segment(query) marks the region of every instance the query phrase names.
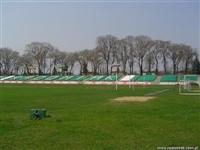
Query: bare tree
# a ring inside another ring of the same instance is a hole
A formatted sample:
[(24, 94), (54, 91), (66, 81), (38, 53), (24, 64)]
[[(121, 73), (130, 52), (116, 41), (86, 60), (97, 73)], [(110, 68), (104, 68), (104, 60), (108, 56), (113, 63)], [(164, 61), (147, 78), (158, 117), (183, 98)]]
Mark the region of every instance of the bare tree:
[(3, 71), (3, 48), (0, 48), (0, 75), (2, 75)]
[(170, 54), (169, 52), (170, 55), (169, 55), (172, 61), (173, 67), (173, 74), (177, 74), (176, 73), (178, 70), (178, 66), (181, 61), (183, 52), (182, 49), (182, 45), (178, 44), (172, 44), (169, 46), (169, 50)]
[[(97, 38), (97, 47), (99, 52), (101, 56), (105, 62), (106, 64), (106, 73), (109, 74), (109, 64), (111, 60), (111, 59), (113, 55), (113, 59), (114, 61), (115, 53), (115, 48), (116, 48), (115, 46), (117, 38), (115, 36), (109, 35), (105, 35), (107, 36), (101, 36)], [(112, 62), (113, 64), (113, 61)]]
[(194, 53), (194, 58), (192, 62), (192, 73), (196, 74), (200, 74), (200, 64), (199, 55), (197, 51)]
[(14, 67), (16, 67), (16, 63), (19, 57), (19, 53), (8, 48), (1, 48), (0, 51), (1, 54), (0, 55), (1, 59), (0, 57), (1, 67), (2, 73), (7, 75), (12, 74), (13, 74), (16, 68)]
[(159, 45), (160, 52), (162, 59), (164, 71), (164, 73), (167, 73), (167, 65), (168, 61), (167, 61), (169, 57), (170, 52), (169, 51), (170, 42), (168, 41), (161, 41), (159, 42), (160, 46)]
[(126, 36), (124, 40), (126, 41), (128, 52), (128, 56), (127, 54), (128, 58), (129, 72), (129, 74), (133, 74), (134, 60), (135, 56), (136, 58), (135, 53), (135, 38), (132, 36)]
[(92, 50), (89, 52), (89, 60), (91, 64), (92, 68), (92, 71), (94, 75), (98, 74), (98, 73), (100, 69), (100, 65), (102, 64), (102, 60), (100, 56), (99, 51), (96, 49)]
[(141, 76), (143, 73), (143, 65), (144, 59), (148, 51), (148, 49), (150, 49), (153, 45), (151, 38), (147, 36), (136, 36), (135, 39), (135, 49), (136, 59), (137, 59), (140, 71)]
[(158, 74), (159, 62), (160, 57), (161, 59), (161, 51), (163, 47), (162, 48), (163, 44), (162, 45), (163, 41), (157, 40), (153, 41), (154, 43), (154, 44), (152, 48), (152, 52), (151, 50), (154, 59), (155, 61), (155, 73)]
[(153, 51), (152, 52), (149, 48), (149, 51), (146, 55), (146, 59), (148, 71), (148, 73), (151, 73), (152, 71), (153, 65), (154, 67), (155, 61)]
[(185, 73), (188, 73), (189, 65), (193, 64), (192, 63), (193, 57), (195, 56), (195, 52), (193, 50), (191, 46), (186, 45), (182, 44), (182, 48), (183, 54), (184, 54), (182, 59), (185, 67)]
[(50, 60), (50, 73), (52, 74), (56, 74), (58, 73), (57, 68), (58, 65), (62, 65), (60, 66), (64, 65), (64, 61), (66, 56), (66, 52), (59, 51), (58, 49), (54, 49), (50, 51), (49, 50), (48, 57)]
[(83, 50), (78, 53), (78, 61), (80, 65), (80, 75), (84, 74), (87, 75), (88, 73), (88, 66), (89, 60), (88, 62), (89, 58), (90, 54), (89, 56), (90, 50), (86, 50), (88, 49), (84, 50)]
[(33, 42), (30, 44), (26, 45), (26, 51), (29, 55), (33, 57), (36, 62), (38, 66), (38, 72), (39, 74), (43, 74), (45, 69), (46, 64), (45, 60), (46, 62), (46, 57), (48, 56), (48, 52), (53, 50), (54, 48), (51, 44), (47, 43)]
[[(165, 74), (168, 70), (168, 62), (171, 60), (169, 64), (173, 66), (173, 74), (177, 73), (181, 69), (186, 73), (191, 71), (198, 70), (198, 58), (195, 52), (191, 46), (183, 44), (178, 44), (176, 43), (172, 44), (168, 41), (164, 41), (158, 40), (153, 41), (150, 37), (141, 35), (136, 37), (130, 36), (120, 39), (112, 35), (105, 35), (97, 38), (96, 43), (96, 48), (92, 50), (83, 50), (78, 52), (72, 53), (68, 53), (54, 48), (51, 44), (47, 43), (37, 42), (33, 42), (27, 45), (24, 52), (20, 57), (19, 53), (8, 48), (0, 48), (0, 75), (5, 74), (30, 74), (34, 73), (43, 74), (47, 73), (52, 74), (57, 74), (66, 71), (70, 74), (73, 74), (73, 69), (77, 61), (80, 65), (80, 74), (88, 74), (90, 68), (94, 74), (109, 74), (110, 68), (114, 63), (121, 64), (123, 73), (125, 74), (128, 72), (126, 67), (129, 67), (129, 73), (133, 75), (134, 63), (136, 62), (138, 63), (140, 74), (143, 74), (143, 71), (147, 69), (151, 73), (154, 68), (157, 75), (159, 71), (159, 63), (162, 62)], [(147, 65), (147, 68), (144, 68), (144, 61)]]
[(78, 60), (78, 56), (77, 53), (74, 53), (70, 52), (72, 53), (67, 53), (64, 61), (64, 65), (66, 70), (67, 70), (68, 74), (72, 74), (72, 71), (77, 60)]
[(33, 59), (28, 53), (24, 53), (20, 58), (19, 60), (21, 65), (22, 65), (23, 74), (29, 74), (27, 75), (31, 74), (31, 69), (33, 66)]
[(129, 56), (128, 58), (129, 47), (128, 43), (126, 39), (121, 39), (123, 40), (118, 40), (116, 43), (117, 55), (118, 55), (117, 59), (119, 59), (122, 64), (122, 70), (123, 74), (126, 74), (126, 68), (128, 60)]

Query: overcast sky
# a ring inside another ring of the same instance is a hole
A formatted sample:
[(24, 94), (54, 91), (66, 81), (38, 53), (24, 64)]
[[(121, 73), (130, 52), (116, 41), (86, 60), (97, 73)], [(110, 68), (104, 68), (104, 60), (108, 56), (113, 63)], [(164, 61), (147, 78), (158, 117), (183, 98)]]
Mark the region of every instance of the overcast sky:
[(23, 51), (26, 44), (28, 44), (33, 41), (48, 42), (64, 51), (75, 51), (95, 47), (96, 37), (101, 35), (112, 34), (120, 38), (122, 38), (128, 35), (147, 35), (154, 39), (169, 40), (173, 42), (189, 44), (195, 48), (200, 48), (199, 40), (200, 28), (200, 13), (199, 15), (200, 4), (199, 0), (183, 1), (164, 1), (160, 2), (156, 1), (136, 1), (132, 2), (128, 1), (124, 1), (100, 2), (101, 1), (93, 2), (89, 1), (81, 2), (64, 1), (56, 2), (37, 2), (33, 0), (16, 1), (16, 0), (11, 1), (3, 0), (2, 10), (3, 38), (3, 47), (9, 47), (19, 51)]

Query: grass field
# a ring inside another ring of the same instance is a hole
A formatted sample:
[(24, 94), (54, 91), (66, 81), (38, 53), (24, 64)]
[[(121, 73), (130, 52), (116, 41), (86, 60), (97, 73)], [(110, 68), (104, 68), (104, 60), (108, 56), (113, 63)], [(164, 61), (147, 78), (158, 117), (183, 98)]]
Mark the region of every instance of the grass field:
[[(153, 150), (160, 146), (200, 146), (200, 96), (183, 96), (178, 95), (176, 87), (162, 86), (136, 87), (134, 91), (125, 86), (120, 86), (118, 92), (114, 91), (114, 86), (95, 86), (73, 85), (38, 85), (0, 84), (0, 149), (23, 149), (27, 150), (34, 149), (51, 149), (90, 150), (115, 150), (119, 149), (124, 150)], [(144, 102), (114, 103), (112, 99), (122, 96), (140, 96), (160, 90), (169, 89), (168, 91), (155, 95), (155, 99)], [(28, 112), (32, 108), (46, 108), (51, 117), (40, 120), (33, 120), (29, 119)]]

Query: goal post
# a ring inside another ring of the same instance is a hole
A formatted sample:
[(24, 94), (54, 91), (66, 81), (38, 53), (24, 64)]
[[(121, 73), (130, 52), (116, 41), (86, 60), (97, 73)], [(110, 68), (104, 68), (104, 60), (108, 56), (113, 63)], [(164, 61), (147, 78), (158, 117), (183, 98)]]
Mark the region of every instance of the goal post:
[(115, 64), (111, 66), (111, 73), (115, 72), (115, 79), (116, 77), (115, 84), (115, 89), (117, 92), (118, 88), (118, 73), (120, 65), (121, 64)]
[(178, 90), (180, 95), (200, 95), (200, 83), (197, 81), (189, 80), (184, 77), (183, 80), (179, 80), (178, 86), (179, 88)]

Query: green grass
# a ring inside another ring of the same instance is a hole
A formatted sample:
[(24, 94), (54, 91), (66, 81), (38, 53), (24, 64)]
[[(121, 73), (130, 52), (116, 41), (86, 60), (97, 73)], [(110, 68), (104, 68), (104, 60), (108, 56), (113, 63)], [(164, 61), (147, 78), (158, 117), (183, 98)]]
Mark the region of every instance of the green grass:
[[(177, 92), (177, 88), (173, 87), (162, 86), (136, 87), (135, 91), (130, 89), (126, 86), (120, 86), (118, 92), (114, 91), (114, 86), (95, 86), (73, 85), (34, 85), (0, 84), (0, 149), (26, 149), (30, 150), (41, 149), (47, 149), (94, 150), (130, 150), (153, 150), (160, 146), (200, 146), (200, 96), (180, 96)], [(155, 99), (146, 102), (118, 103), (113, 103), (111, 99), (121, 96), (127, 96), (142, 95), (164, 89), (169, 89), (168, 91), (157, 95)], [(46, 108), (51, 117), (40, 120), (29, 120), (28, 111), (32, 108)]]

